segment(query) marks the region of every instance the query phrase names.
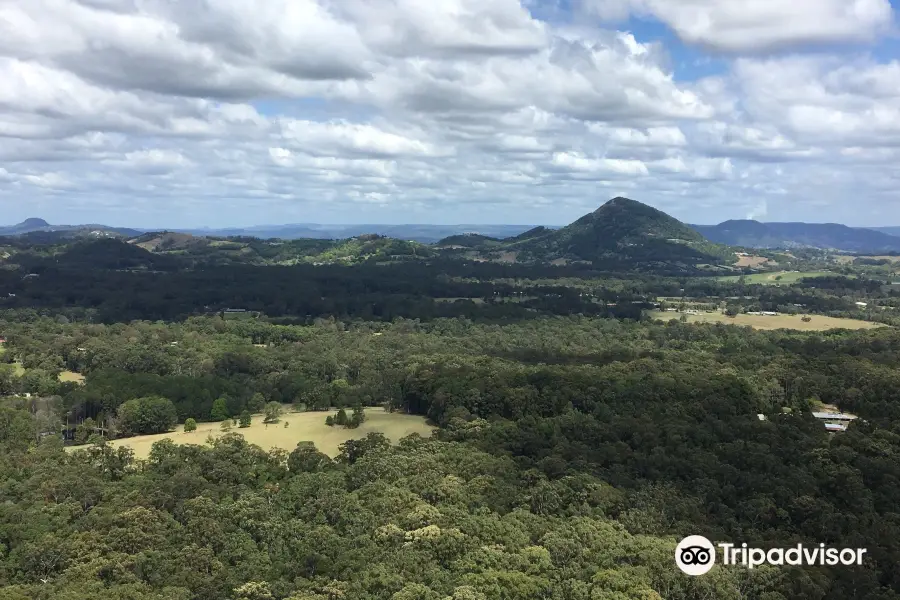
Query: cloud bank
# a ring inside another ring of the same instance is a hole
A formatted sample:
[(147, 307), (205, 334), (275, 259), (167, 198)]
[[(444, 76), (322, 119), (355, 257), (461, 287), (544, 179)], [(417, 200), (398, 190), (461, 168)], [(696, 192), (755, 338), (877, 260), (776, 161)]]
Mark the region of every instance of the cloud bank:
[[(552, 10), (549, 2), (509, 0), (180, 0), (0, 0), (0, 201), (6, 222), (33, 215), (54, 221), (101, 220), (134, 226), (251, 224), (280, 220), (563, 223), (622, 193), (699, 223), (752, 214), (773, 218), (840, 221), (872, 225), (900, 219), (896, 197), (900, 124), (900, 63), (872, 43), (891, 32), (895, 18), (888, 0), (762, 0), (749, 4), (735, 0), (582, 0), (571, 15)], [(678, 62), (687, 50), (715, 59), (721, 68), (710, 73)], [(668, 43), (642, 34), (641, 22), (657, 21), (675, 35)]]

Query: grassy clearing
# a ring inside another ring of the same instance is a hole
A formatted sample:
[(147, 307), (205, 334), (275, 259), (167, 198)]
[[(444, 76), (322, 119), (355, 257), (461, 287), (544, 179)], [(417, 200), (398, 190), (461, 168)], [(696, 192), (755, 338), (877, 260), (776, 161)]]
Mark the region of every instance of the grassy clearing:
[(58, 377), (60, 382), (67, 382), (84, 383), (85, 377), (81, 374), (71, 371), (67, 370), (61, 372)]
[(734, 266), (743, 267), (747, 267), (754, 268), (762, 266), (769, 262), (768, 258), (760, 256), (738, 256), (738, 259)]
[[(782, 271), (780, 272), (762, 273), (746, 275), (744, 280), (749, 284), (783, 285), (795, 283), (804, 278), (811, 278), (829, 276), (834, 275), (834, 273), (824, 271), (810, 272), (800, 272)], [(739, 281), (740, 276), (725, 276), (717, 279), (721, 281), (735, 282)]]
[[(358, 429), (325, 426), (325, 419), (331, 412), (285, 413), (281, 423), (264, 425), (262, 415), (255, 415), (251, 426), (245, 429), (233, 428), (231, 432), (243, 435), (247, 441), (268, 450), (279, 448), (292, 451), (300, 441), (312, 441), (320, 451), (332, 457), (338, 455), (340, 445), (351, 439), (360, 439), (372, 432), (380, 432), (395, 443), (414, 432), (426, 437), (431, 435), (433, 427), (428, 425), (423, 417), (387, 412), (379, 408), (366, 409), (366, 420)], [(146, 458), (149, 454), (152, 444), (163, 439), (170, 439), (179, 444), (205, 444), (208, 436), (218, 437), (223, 434), (218, 423), (199, 423), (196, 432), (185, 433), (181, 424), (172, 433), (135, 437), (109, 442), (113, 447), (126, 446), (133, 449), (137, 458)], [(66, 448), (73, 451), (80, 447)]]
[[(871, 329), (885, 326), (881, 324), (853, 319), (837, 318), (818, 315), (787, 315), (767, 316), (740, 314), (732, 318), (717, 312), (712, 313), (702, 313), (694, 315), (685, 315), (689, 323), (722, 323), (743, 326), (750, 326), (756, 329), (765, 330), (790, 329), (804, 331), (822, 331), (832, 329)], [(671, 320), (680, 320), (681, 313), (653, 311), (648, 314), (652, 319)], [(812, 319), (808, 322), (802, 321), (802, 316), (808, 316)]]

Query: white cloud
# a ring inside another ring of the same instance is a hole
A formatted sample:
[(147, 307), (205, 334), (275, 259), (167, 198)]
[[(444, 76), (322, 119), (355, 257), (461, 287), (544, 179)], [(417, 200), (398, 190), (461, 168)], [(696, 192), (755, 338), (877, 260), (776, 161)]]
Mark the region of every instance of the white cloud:
[(647, 167), (643, 162), (636, 160), (608, 159), (604, 158), (591, 158), (574, 152), (563, 152), (554, 154), (551, 162), (553, 166), (558, 167), (565, 171), (580, 173), (586, 173), (601, 174), (613, 176), (642, 176), (650, 174)]
[[(408, 220), (564, 222), (595, 208), (605, 197), (625, 192), (693, 221), (735, 218), (766, 205), (769, 218), (851, 220), (863, 218), (858, 203), (893, 207), (900, 134), (900, 62), (831, 49), (826, 53), (727, 57), (719, 70), (699, 80), (673, 68), (666, 48), (632, 33), (540, 21), (539, 15), (561, 16), (540, 3), (511, 0), (270, 0), (0, 0), (0, 197), (9, 221), (27, 216), (38, 205), (52, 221), (102, 221), (149, 226), (249, 224), (270, 220)], [(654, 0), (593, 3), (606, 17), (655, 16), (692, 44), (741, 53), (814, 43), (853, 41), (881, 32), (891, 17), (879, 0), (746, 3)], [(809, 214), (806, 197), (826, 204)], [(851, 211), (842, 200), (863, 197)]]
[(371, 47), (398, 56), (423, 55), (438, 56), (516, 54), (537, 51), (546, 45), (548, 38), (545, 25), (532, 17), (517, 0), (432, 0), (425, 2), (418, 0), (344, 0), (338, 4), (339, 10), (359, 26), (362, 36)]
[(879, 64), (868, 59), (851, 61), (813, 56), (757, 60), (742, 59), (736, 63), (735, 75), (744, 106), (751, 115), (810, 143), (838, 146), (858, 146), (894, 144), (900, 131), (900, 70), (896, 62)]
[(621, 20), (632, 14), (654, 17), (673, 29), (684, 42), (729, 52), (769, 51), (797, 45), (820, 44), (842, 42), (869, 42), (876, 36), (886, 33), (892, 25), (893, 11), (889, 0), (713, 0), (583, 0), (584, 6), (591, 12), (607, 20)]

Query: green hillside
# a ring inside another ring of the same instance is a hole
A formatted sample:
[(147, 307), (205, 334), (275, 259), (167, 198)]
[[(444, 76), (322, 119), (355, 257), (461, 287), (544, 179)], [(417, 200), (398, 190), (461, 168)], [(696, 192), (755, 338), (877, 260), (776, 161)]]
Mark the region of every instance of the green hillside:
[(662, 266), (694, 267), (699, 264), (717, 264), (726, 260), (728, 253), (724, 247), (713, 244), (691, 228), (663, 212), (634, 200), (618, 197), (606, 203), (595, 211), (582, 217), (570, 225), (558, 230), (533, 230), (521, 236), (507, 240), (509, 248), (521, 252), (519, 257), (536, 261), (549, 261), (560, 259), (590, 261), (602, 266), (647, 269)]

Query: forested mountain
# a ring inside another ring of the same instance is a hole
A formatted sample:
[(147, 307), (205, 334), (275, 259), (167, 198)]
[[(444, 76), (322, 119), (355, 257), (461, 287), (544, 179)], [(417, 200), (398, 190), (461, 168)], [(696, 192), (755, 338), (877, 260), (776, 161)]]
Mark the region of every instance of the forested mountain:
[(732, 263), (734, 258), (727, 259), (728, 252), (710, 243), (700, 234), (663, 212), (634, 200), (618, 197), (609, 201), (593, 212), (558, 230), (536, 229), (504, 242), (505, 249), (518, 252), (520, 260), (550, 261), (559, 259), (585, 261), (611, 268), (625, 268), (646, 269), (679, 267), (692, 268), (701, 263)]
[(752, 220), (730, 220), (717, 225), (691, 225), (694, 229), (713, 242), (735, 246), (763, 248), (786, 248), (802, 246), (867, 253), (892, 252), (900, 251), (900, 238), (881, 231), (862, 228), (853, 228), (838, 224), (780, 223), (763, 223)]

